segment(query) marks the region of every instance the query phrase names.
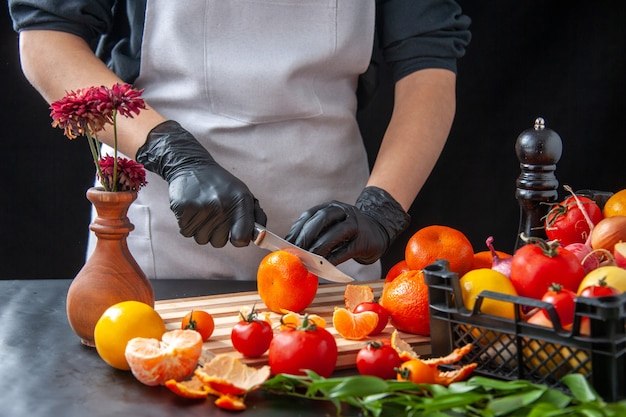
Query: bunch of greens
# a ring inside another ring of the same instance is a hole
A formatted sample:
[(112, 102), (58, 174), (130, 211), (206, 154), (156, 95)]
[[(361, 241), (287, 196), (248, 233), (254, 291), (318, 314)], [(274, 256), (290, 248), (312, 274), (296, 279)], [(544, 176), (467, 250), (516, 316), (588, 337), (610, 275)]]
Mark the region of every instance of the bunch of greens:
[(473, 377), (466, 381), (452, 384), (448, 387), (432, 384), (416, 384), (406, 381), (384, 380), (370, 376), (356, 376), (324, 378), (308, 370), (306, 376), (279, 374), (264, 383), (263, 389), (276, 394), (287, 395), (314, 400), (331, 401), (337, 409), (337, 416), (341, 415), (344, 404), (354, 407), (366, 416), (394, 416), (398, 415), (421, 417), (495, 417), (499, 416), (550, 417), (562, 416), (599, 417), (613, 417), (626, 416), (626, 401), (607, 403), (601, 399), (581, 374), (566, 375), (562, 380), (572, 394), (568, 394), (541, 384), (536, 384), (524, 380), (504, 381), (478, 376)]

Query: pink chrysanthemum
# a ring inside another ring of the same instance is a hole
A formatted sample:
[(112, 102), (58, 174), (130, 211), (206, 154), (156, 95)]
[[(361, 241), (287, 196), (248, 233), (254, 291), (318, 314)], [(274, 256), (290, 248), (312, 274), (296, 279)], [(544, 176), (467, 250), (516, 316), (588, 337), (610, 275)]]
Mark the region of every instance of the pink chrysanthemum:
[(65, 136), (70, 139), (74, 139), (79, 136), (84, 136), (88, 134), (94, 135), (98, 132), (104, 129), (105, 124), (109, 123), (113, 123), (113, 114), (112, 110), (102, 106), (102, 98), (108, 99), (108, 95), (102, 97), (102, 91), (98, 88), (90, 87), (75, 91), (71, 91), (63, 98), (51, 104), (51, 116), (53, 120), (52, 126), (63, 128)]
[(98, 175), (101, 183), (106, 185), (109, 190), (117, 189), (119, 191), (137, 191), (142, 187), (147, 184), (145, 170), (142, 164), (130, 159), (119, 157), (117, 159), (117, 187), (114, 183), (114, 170), (115, 162), (114, 157), (108, 155), (103, 157), (98, 161), (101, 168), (102, 177)]
[[(139, 114), (141, 109), (147, 109), (144, 101), (140, 96), (144, 90), (135, 90), (128, 84), (116, 84), (110, 89), (104, 86), (84, 88), (67, 93), (65, 97), (51, 104), (51, 116), (53, 120), (52, 126), (62, 128), (69, 139), (74, 139), (79, 136), (86, 136), (88, 141), (99, 179), (106, 191), (138, 190), (146, 184), (144, 166), (134, 161), (117, 157), (117, 132), (115, 128), (117, 113), (125, 117), (132, 117)], [(112, 124), (114, 128), (114, 156), (101, 158), (100, 151), (100, 143), (96, 134), (105, 128), (105, 124)]]

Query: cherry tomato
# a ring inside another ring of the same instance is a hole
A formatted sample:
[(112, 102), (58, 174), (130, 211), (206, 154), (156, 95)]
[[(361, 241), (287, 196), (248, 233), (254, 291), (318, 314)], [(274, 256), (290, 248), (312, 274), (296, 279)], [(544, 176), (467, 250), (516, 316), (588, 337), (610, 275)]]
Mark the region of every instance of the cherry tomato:
[(299, 327), (288, 327), (278, 332), (270, 343), (268, 361), (272, 374), (286, 373), (296, 375), (305, 375), (304, 370), (311, 370), (324, 377), (330, 377), (334, 371), (338, 355), (338, 349), (334, 337), (327, 330), (308, 321), (306, 315)]
[(410, 270), (407, 263), (406, 264), (406, 260), (401, 260), (391, 267), (387, 273), (385, 277), (385, 283), (391, 282), (391, 281), (401, 273)]
[(548, 242), (539, 238), (527, 238), (528, 243), (520, 248), (514, 253), (511, 263), (511, 273), (510, 278), (519, 296), (540, 299), (552, 283), (556, 281), (566, 289), (576, 292), (580, 283), (586, 274), (577, 256), (571, 252), (559, 246), (558, 242)]
[(412, 359), (402, 363), (400, 367), (397, 370), (397, 380), (406, 381), (410, 381), (416, 383), (425, 383), (430, 384), (435, 383), (435, 375), (436, 369), (435, 369), (422, 361), (418, 359)]
[[(553, 240), (558, 239), (564, 247), (572, 243), (584, 243), (590, 235), (590, 228), (574, 197), (571, 196), (558, 204), (554, 205), (549, 211), (545, 218), (544, 223), (545, 231), (548, 239)], [(583, 196), (576, 196), (586, 211), (591, 221), (594, 225), (604, 218), (601, 210), (594, 200)]]
[(615, 288), (608, 285), (605, 276), (599, 280), (597, 284), (591, 285), (583, 288), (579, 295), (583, 297), (598, 297), (620, 295), (622, 292)]
[(391, 346), (388, 340), (378, 340), (369, 342), (357, 352), (356, 363), (358, 371), (361, 375), (367, 375), (376, 376), (383, 379), (391, 379), (396, 378), (396, 368), (401, 367), (402, 361), (396, 349)]
[(376, 313), (379, 317), (378, 324), (374, 330), (369, 334), (370, 336), (380, 334), (384, 330), (388, 323), (390, 318), (389, 312), (381, 305), (377, 302), (372, 301), (368, 302), (363, 302), (356, 306), (353, 313), (358, 313), (366, 311), (372, 311)]
[(204, 341), (208, 340), (213, 333), (215, 327), (214, 320), (211, 314), (203, 310), (191, 310), (182, 320), (181, 325), (181, 329), (187, 329), (194, 330), (200, 333), (203, 340)]
[[(571, 326), (574, 318), (575, 304), (576, 293), (570, 290), (564, 288), (559, 284), (553, 283), (548, 289), (542, 297), (541, 300), (549, 303), (554, 306), (560, 321), (562, 327), (565, 328)], [(547, 311), (541, 309), (541, 313), (548, 319)]]
[(268, 350), (273, 337), (273, 330), (270, 324), (263, 320), (258, 319), (256, 310), (253, 309), (247, 317), (241, 316), (241, 320), (234, 326), (231, 332), (231, 340), (233, 347), (245, 357), (252, 358), (260, 357)]

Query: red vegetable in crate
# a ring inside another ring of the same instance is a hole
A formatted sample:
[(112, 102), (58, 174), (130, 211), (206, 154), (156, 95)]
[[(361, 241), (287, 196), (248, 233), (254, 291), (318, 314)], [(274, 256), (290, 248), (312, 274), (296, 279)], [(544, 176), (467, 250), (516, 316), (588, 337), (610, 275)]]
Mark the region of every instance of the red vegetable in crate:
[[(560, 284), (554, 283), (549, 287), (547, 292), (543, 295), (541, 300), (549, 303), (554, 306), (560, 321), (561, 327), (567, 328), (571, 327), (574, 317), (576, 292), (563, 288)], [(549, 317), (546, 311), (542, 309), (539, 313), (544, 315), (549, 321)]]
[(598, 297), (620, 295), (622, 292), (615, 288), (608, 285), (605, 277), (603, 277), (595, 284), (586, 287), (581, 290), (579, 295), (583, 297)]
[[(585, 210), (589, 218), (594, 225), (604, 218), (601, 210), (594, 200), (583, 196), (571, 196), (563, 201), (553, 206), (549, 211), (544, 220), (545, 231), (549, 240), (559, 240), (562, 245), (566, 246), (573, 243), (584, 243), (590, 235), (591, 230), (583, 212), (581, 210), (581, 205)], [(577, 204), (576, 197), (581, 204)]]
[(402, 361), (396, 349), (392, 347), (389, 339), (369, 341), (357, 354), (356, 363), (358, 372), (362, 375), (367, 375), (376, 376), (383, 379), (392, 379), (396, 378), (396, 368), (400, 367)]
[(295, 375), (305, 375), (303, 370), (309, 369), (324, 377), (330, 377), (335, 368), (338, 356), (338, 350), (336, 342), (332, 334), (325, 329), (317, 326), (305, 316), (301, 324), (296, 327), (288, 327), (278, 332), (274, 337), (269, 347), (268, 362), (273, 374), (285, 373)]
[(577, 257), (569, 251), (559, 246), (557, 242), (547, 242), (541, 238), (521, 236), (528, 243), (518, 249), (513, 256), (511, 267), (511, 281), (520, 296), (541, 299), (547, 288), (556, 280), (565, 288), (575, 292), (585, 275), (584, 270)]

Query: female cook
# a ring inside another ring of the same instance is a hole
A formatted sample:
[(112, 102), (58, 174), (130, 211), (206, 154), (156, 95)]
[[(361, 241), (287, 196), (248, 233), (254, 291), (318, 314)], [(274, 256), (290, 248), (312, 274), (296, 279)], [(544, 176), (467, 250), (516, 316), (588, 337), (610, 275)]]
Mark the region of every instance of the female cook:
[[(357, 280), (381, 278), (378, 260), (409, 223), (407, 211), (434, 166), (449, 133), (455, 109), (456, 60), (461, 57), (469, 40), (468, 19), (453, 0), (148, 0), (144, 1), (66, 0), (57, 3), (42, 0), (8, 0), (14, 27), (20, 34), (20, 56), (25, 76), (49, 103), (59, 99), (69, 90), (128, 81), (141, 90), (149, 108), (133, 119), (118, 119), (119, 149), (148, 168), (148, 183), (128, 213), (135, 227), (128, 240), (130, 250), (149, 278), (255, 279), (259, 261), (268, 252), (249, 244), (255, 220), (299, 245), (326, 257)], [(356, 119), (358, 79), (369, 68), (376, 35), (395, 80), (394, 110), (371, 175)], [(105, 143), (112, 143), (110, 136), (100, 136)]]

